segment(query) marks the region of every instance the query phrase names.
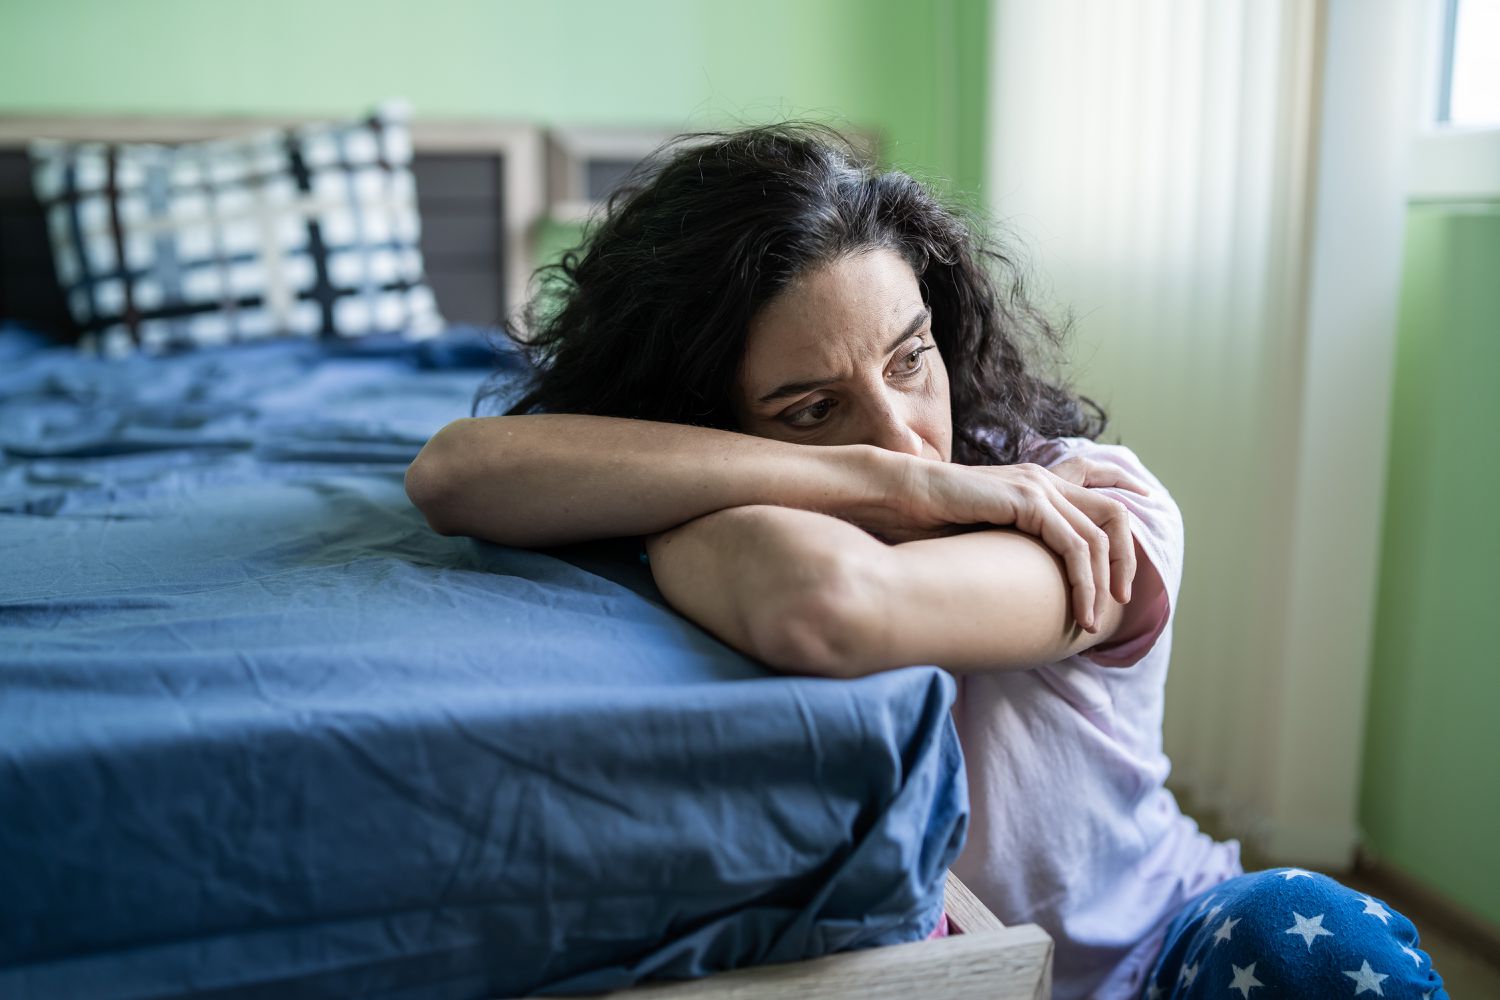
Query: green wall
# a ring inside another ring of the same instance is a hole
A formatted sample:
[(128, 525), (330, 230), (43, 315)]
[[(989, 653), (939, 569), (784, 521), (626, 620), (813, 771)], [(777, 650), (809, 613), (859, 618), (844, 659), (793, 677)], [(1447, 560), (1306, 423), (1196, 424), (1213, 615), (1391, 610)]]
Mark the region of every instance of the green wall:
[(791, 116), (812, 116), (883, 131), (892, 161), (971, 190), (981, 179), (986, 3), (982, 0), (565, 0), (3, 0), (0, 4), (0, 110), (171, 113), (297, 113), (349, 115), (388, 95), (408, 97), (418, 114), (507, 116), (551, 124), (629, 124), (676, 129)]
[(1476, 914), (1500, 927), (1500, 660), (1495, 629), (1500, 619), (1500, 444), (1500, 202), (1464, 205), (1412, 204), (1408, 218), (1383, 551), (1361, 813), (1368, 844), (1382, 860), (1421, 880)]

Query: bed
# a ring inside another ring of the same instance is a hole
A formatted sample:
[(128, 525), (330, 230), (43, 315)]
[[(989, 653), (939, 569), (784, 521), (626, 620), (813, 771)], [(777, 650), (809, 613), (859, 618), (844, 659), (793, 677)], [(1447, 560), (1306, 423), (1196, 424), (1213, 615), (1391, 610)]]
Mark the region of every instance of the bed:
[[(403, 468), (437, 427), (463, 414), (484, 377), (519, 378), (524, 364), (499, 344), (492, 326), (521, 295), (542, 196), (538, 135), (521, 125), (430, 123), (417, 131), (417, 174), (430, 202), (451, 205), (423, 219), (429, 274), (449, 319), (467, 320), (432, 338), (284, 339), (106, 361), (57, 345), (58, 306), (28, 268), (46, 268), (16, 175), (14, 142), (31, 135), (188, 139), (245, 123), (0, 120), (0, 268), (0, 556), (0, 979), (0, 995), (118, 997), (193, 995), (460, 997), (626, 992), (631, 995), (848, 995), (1045, 996), (1050, 943), (1036, 928), (1002, 928), (944, 874), (961, 847), (968, 814), (961, 756), (948, 712), (954, 682), (936, 668), (910, 668), (849, 683), (772, 675), (670, 612), (628, 541), (533, 553), (430, 533), (402, 493)], [(927, 941), (945, 907), (963, 934)], [(455, 231), (469, 233), (470, 250), (444, 252)], [(464, 189), (462, 178), (489, 177), (492, 190)]]

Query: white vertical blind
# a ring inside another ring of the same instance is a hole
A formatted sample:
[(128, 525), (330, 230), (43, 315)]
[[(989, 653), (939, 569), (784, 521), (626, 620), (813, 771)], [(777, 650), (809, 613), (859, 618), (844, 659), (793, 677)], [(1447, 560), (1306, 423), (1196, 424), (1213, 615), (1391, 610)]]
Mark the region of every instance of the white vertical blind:
[[(1359, 704), (1339, 728), (1329, 766), (1298, 779), (1314, 791), (1336, 789), (1335, 818), (1279, 814), (1287, 762), (1278, 756), (1298, 655), (1287, 646), (1298, 569), (1294, 521), (1302, 532), (1323, 530), (1306, 496), (1317, 476), (1298, 482), (1310, 374), (1308, 307), (1316, 240), (1314, 194), (1321, 182), (1314, 153), (1321, 123), (1326, 4), (1299, 0), (997, 0), (992, 8), (989, 207), (1033, 252), (1039, 288), (1076, 315), (1073, 373), (1081, 389), (1106, 406), (1115, 435), (1134, 448), (1177, 497), (1187, 523), (1187, 562), (1177, 621), (1165, 736), (1177, 787), (1198, 809), (1213, 810), (1234, 832), (1328, 865), (1347, 860), (1354, 843), (1353, 807), (1363, 713), (1364, 654), (1355, 648), (1344, 666)], [(1372, 578), (1378, 497), (1355, 518), (1368, 538)], [(1329, 623), (1356, 633), (1369, 622), (1352, 611), (1347, 622)], [(1397, 242), (1380, 261), (1393, 284)], [(1371, 418), (1383, 421), (1383, 385)], [(1304, 820), (1317, 835), (1293, 829)]]

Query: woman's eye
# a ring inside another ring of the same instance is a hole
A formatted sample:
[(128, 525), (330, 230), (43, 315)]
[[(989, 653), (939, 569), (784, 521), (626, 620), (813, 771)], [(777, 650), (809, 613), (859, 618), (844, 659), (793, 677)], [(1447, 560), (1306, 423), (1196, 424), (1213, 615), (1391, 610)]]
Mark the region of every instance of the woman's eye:
[(907, 354), (898, 361), (897, 375), (912, 375), (921, 371), (925, 365), (921, 356), (927, 351), (932, 349), (932, 345), (925, 345)]
[(784, 418), (786, 422), (794, 427), (803, 428), (809, 428), (822, 422), (836, 403), (831, 399), (824, 399), (789, 414)]

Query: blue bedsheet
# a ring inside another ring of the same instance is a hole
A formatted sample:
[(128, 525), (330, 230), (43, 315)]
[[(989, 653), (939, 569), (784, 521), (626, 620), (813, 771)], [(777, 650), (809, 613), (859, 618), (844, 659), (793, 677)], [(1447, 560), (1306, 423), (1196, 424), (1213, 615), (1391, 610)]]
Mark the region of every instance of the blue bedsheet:
[(0, 333), (0, 997), (150, 997), (183, 995), (472, 997), (594, 990), (922, 937), (937, 920), (943, 872), (960, 847), (967, 813), (960, 755), (949, 716), (952, 680), (923, 667), (847, 682), (773, 676), (666, 609), (631, 548), (602, 545), (542, 555), (430, 533), (402, 493), (403, 468), (436, 427), (462, 414), (495, 358), (479, 333), (459, 331), (420, 346), (393, 340), (331, 346), (297, 340), (114, 363), (84, 358), (11, 331)]

